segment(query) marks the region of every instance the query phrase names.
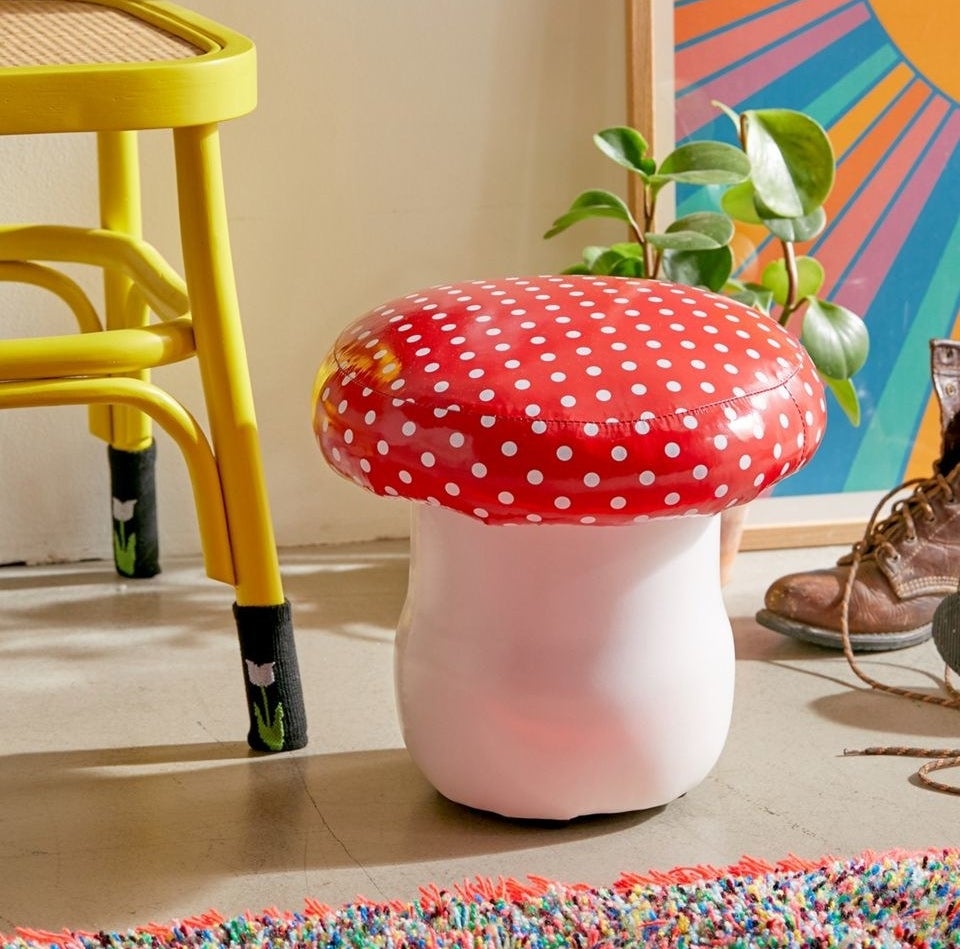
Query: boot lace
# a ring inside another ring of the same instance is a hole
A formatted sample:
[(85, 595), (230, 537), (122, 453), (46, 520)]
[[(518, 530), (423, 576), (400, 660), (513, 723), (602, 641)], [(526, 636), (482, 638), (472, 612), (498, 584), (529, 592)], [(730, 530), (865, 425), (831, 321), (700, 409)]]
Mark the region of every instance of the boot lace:
[[(863, 538), (855, 544), (850, 554), (841, 559), (840, 564), (850, 564), (859, 550), (859, 559), (874, 556), (893, 563), (900, 559), (899, 544), (903, 541), (910, 543), (917, 539), (918, 522), (930, 524), (937, 520), (937, 514), (934, 504), (939, 502), (951, 505), (960, 502), (959, 490), (941, 472), (935, 472), (931, 477), (910, 479), (886, 494), (877, 505), (867, 525)], [(879, 512), (898, 494), (912, 486), (914, 491), (908, 496), (897, 500), (886, 517), (878, 521)]]

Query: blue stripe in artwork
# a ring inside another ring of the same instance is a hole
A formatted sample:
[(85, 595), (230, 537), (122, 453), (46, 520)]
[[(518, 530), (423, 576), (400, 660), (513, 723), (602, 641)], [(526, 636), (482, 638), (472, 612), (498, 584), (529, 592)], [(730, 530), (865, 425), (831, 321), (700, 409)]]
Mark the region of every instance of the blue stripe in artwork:
[(901, 341), (886, 385), (844, 485), (845, 490), (865, 490), (879, 483), (892, 486), (901, 480), (912, 450), (913, 435), (917, 431), (930, 395), (931, 387), (927, 372), (930, 339), (949, 335), (960, 301), (960, 287), (956, 279), (956, 262), (960, 257), (960, 219), (944, 247), (944, 253), (928, 287), (915, 284), (915, 290), (923, 296), (907, 332)]
[[(802, 12), (804, 0), (784, 0), (782, 2), (749, 14), (737, 20), (729, 21), (720, 27), (698, 35), (688, 40), (678, 43), (675, 47), (678, 51), (686, 49), (717, 36), (727, 32), (732, 29), (754, 20), (760, 19), (769, 13), (794, 6)], [(675, 8), (694, 6), (701, 0), (675, 0), (674, 4)]]
[[(854, 7), (863, 7), (863, 0), (853, 0), (853, 2), (840, 5), (819, 17), (799, 23), (797, 28), (781, 35), (771, 42), (752, 50), (749, 54), (707, 75), (688, 83), (677, 95), (678, 101), (683, 96), (709, 85), (718, 78), (799, 37)], [(805, 81), (796, 82), (795, 78), (801, 73), (809, 73), (809, 80), (820, 81), (816, 71), (810, 68), (813, 61), (821, 57), (823, 50), (812, 54), (811, 58), (789, 70), (785, 76), (765, 88), (770, 89), (783, 82), (790, 96), (805, 95)], [(886, 35), (875, 20), (869, 20), (840, 37), (827, 50), (847, 41), (863, 28), (871, 28), (886, 40)], [(842, 72), (850, 67), (851, 58), (838, 57), (831, 65), (833, 70)], [(725, 31), (719, 30), (704, 37), (698, 37), (698, 42)], [(786, 105), (782, 100), (778, 105)]]
[[(808, 467), (777, 488), (775, 493), (787, 495), (890, 488), (901, 479), (911, 452), (916, 426), (930, 392), (926, 339), (949, 335), (960, 306), (960, 288), (956, 284), (956, 260), (960, 258), (960, 230), (956, 211), (960, 203), (960, 148), (955, 149), (880, 287), (870, 308), (871, 355), (856, 379), (864, 420), (857, 430), (848, 425), (830, 394), (829, 423), (821, 450)], [(883, 410), (885, 398), (907, 397), (907, 393), (920, 400), (906, 413), (912, 424)], [(907, 343), (915, 319), (921, 345)]]
[[(877, 215), (871, 226), (864, 231), (861, 246), (866, 246), (884, 225), (887, 211), (894, 204), (910, 181), (913, 170), (921, 164), (949, 119), (949, 111), (939, 124), (935, 132), (922, 148), (911, 169), (900, 183), (899, 187), (889, 195), (886, 205)], [(880, 167), (901, 143), (910, 136), (917, 121), (936, 96), (931, 93), (916, 112), (911, 123), (902, 129), (890, 143), (884, 154), (876, 162), (876, 166)], [(837, 213), (837, 220), (841, 219), (848, 207), (853, 207), (861, 194), (871, 181), (868, 176), (852, 194), (847, 206)], [(840, 287), (859, 262), (855, 256), (835, 278), (835, 286)], [(811, 249), (814, 256), (830, 232), (829, 227), (826, 232), (817, 239)]]
[(846, 74), (836, 83), (809, 103), (803, 110), (828, 129), (847, 113), (867, 92), (893, 70), (899, 61), (895, 50), (891, 46), (887, 45), (878, 49), (858, 66)]

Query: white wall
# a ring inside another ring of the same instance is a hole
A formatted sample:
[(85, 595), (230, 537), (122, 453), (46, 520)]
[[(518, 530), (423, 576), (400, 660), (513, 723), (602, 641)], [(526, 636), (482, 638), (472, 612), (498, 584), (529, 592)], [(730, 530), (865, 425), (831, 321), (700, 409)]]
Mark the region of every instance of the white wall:
[[(361, 4), (330, 0), (194, 0), (192, 7), (253, 37), (260, 53), (260, 106), (254, 114), (224, 126), (223, 143), (235, 262), (278, 542), (283, 546), (403, 535), (407, 528), (407, 505), (370, 496), (325, 469), (310, 427), (311, 384), (320, 359), (343, 325), (382, 301), (432, 283), (471, 277), (557, 270), (579, 256), (579, 246), (611, 231), (598, 225), (545, 243), (539, 236), (576, 193), (590, 186), (623, 190), (622, 176), (590, 144), (593, 130), (625, 120), (623, 0), (365, 0)], [(83, 408), (0, 412), (0, 562), (109, 556), (109, 497), (104, 445), (86, 435)], [(96, 223), (92, 138), (0, 139), (0, 208), (5, 219)], [(161, 536), (165, 553), (195, 552), (198, 543), (186, 473), (173, 444), (160, 432)], [(177, 251), (168, 136), (153, 132), (144, 137), (145, 213), (149, 238), (175, 260)], [(0, 334), (26, 334), (27, 328), (67, 332), (71, 322), (36, 291), (0, 286)], [(193, 365), (158, 370), (156, 380), (174, 389), (195, 412), (201, 403)]]

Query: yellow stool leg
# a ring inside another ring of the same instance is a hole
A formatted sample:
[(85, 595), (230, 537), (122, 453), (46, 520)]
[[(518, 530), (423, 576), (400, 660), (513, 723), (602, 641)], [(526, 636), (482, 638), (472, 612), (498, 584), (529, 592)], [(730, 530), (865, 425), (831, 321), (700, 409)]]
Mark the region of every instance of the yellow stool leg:
[(236, 579), (236, 611), (251, 722), (249, 741), (253, 747), (274, 750), (302, 747), (306, 742), (306, 726), (289, 603), (284, 597), (268, 501), (230, 251), (217, 126), (209, 125), (176, 129), (174, 135), (184, 265), (194, 324), (194, 333), (214, 449), (221, 478)]
[[(129, 405), (91, 406), (90, 412), (91, 430), (107, 442), (111, 476), (111, 491), (115, 566), (120, 574), (132, 577), (148, 577), (160, 572), (158, 532), (156, 512), (155, 449), (150, 418)], [(101, 227), (138, 238), (142, 235), (140, 187), (136, 132), (100, 132), (97, 136)], [(108, 330), (146, 325), (148, 316), (145, 306), (130, 307), (131, 279), (121, 272), (107, 269), (104, 274), (105, 321)], [(144, 382), (149, 382), (149, 370), (129, 374)]]

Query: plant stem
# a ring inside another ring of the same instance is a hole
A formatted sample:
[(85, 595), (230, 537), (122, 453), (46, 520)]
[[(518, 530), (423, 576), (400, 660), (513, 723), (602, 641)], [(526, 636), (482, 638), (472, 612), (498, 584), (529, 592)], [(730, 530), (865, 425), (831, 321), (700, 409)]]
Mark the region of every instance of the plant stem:
[(785, 326), (790, 317), (797, 308), (798, 274), (794, 245), (791, 241), (781, 240), (780, 242), (783, 254), (787, 279), (787, 296), (778, 322)]
[[(645, 234), (654, 231), (657, 196), (655, 191), (644, 186), (643, 193), (643, 227)], [(644, 273), (650, 278), (654, 277), (659, 266), (659, 255), (654, 257), (653, 248), (645, 239), (643, 235), (637, 235), (643, 248), (644, 266)]]

